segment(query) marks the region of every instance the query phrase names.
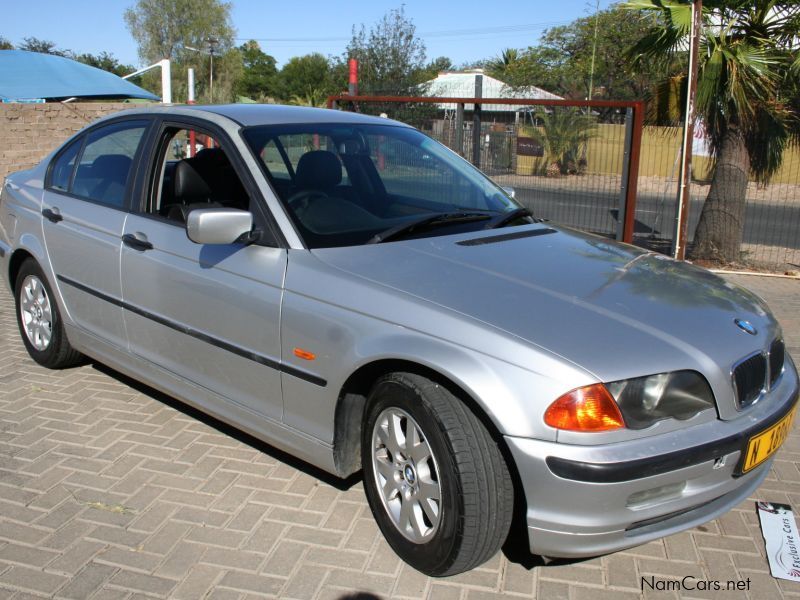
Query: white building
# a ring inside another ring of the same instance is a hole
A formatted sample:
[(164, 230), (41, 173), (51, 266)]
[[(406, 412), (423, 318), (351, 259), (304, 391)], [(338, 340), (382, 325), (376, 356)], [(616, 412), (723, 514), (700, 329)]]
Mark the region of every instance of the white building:
[[(555, 100), (560, 100), (564, 98), (534, 86), (523, 88), (513, 88), (501, 81), (486, 74), (483, 69), (471, 69), (462, 71), (448, 71), (442, 72), (435, 78), (423, 84), (426, 96), (471, 98), (475, 96), (476, 76), (482, 76), (482, 98), (509, 98)], [(528, 109), (530, 105), (500, 104), (485, 104), (481, 103), (482, 112), (497, 112), (501, 113), (522, 112)], [(456, 111), (456, 103), (436, 103), (439, 108), (446, 111)], [(465, 104), (465, 110), (473, 110), (473, 104)]]

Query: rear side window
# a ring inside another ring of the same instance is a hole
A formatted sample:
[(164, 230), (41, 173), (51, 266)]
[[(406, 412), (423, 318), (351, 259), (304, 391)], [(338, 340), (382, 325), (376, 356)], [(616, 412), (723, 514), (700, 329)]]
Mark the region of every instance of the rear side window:
[(51, 173), (50, 186), (57, 190), (68, 191), (71, 177), (82, 141), (82, 138), (72, 143), (55, 161)]
[(134, 158), (144, 136), (148, 123), (144, 121), (127, 121), (106, 126), (89, 133), (69, 191), (74, 194), (108, 206), (120, 207), (124, 205), (126, 188)]

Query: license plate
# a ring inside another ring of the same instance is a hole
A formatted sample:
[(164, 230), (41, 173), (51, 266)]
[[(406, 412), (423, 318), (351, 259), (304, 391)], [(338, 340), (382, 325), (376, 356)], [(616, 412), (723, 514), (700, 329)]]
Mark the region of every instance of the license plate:
[(742, 473), (745, 473), (761, 464), (777, 451), (787, 438), (792, 427), (794, 417), (796, 410), (794, 409), (779, 421), (769, 428), (750, 438), (747, 447), (742, 465)]

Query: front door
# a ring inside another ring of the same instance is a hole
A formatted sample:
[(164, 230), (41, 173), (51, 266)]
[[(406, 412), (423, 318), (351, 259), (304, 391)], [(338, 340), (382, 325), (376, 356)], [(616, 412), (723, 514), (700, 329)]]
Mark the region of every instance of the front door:
[(127, 241), (121, 252), (122, 294), (126, 308), (125, 319), (131, 351), (169, 371), (214, 392), (257, 415), (282, 419), (279, 324), (280, 308), (287, 255), (283, 249), (254, 244), (200, 245), (188, 240), (184, 223), (187, 213), (198, 208), (223, 207), (251, 210), (251, 198), (228, 157), (230, 151), (212, 136), (193, 128), (165, 126), (158, 140), (149, 195), (141, 211), (132, 213), (125, 222), (123, 236)]

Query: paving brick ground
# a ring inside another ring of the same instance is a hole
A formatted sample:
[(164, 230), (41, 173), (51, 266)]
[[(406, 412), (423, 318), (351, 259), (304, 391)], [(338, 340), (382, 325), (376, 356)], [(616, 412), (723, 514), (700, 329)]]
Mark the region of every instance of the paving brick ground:
[[(752, 500), (708, 525), (624, 552), (581, 562), (548, 566), (522, 561), (514, 548), (467, 574), (434, 581), (403, 565), (380, 536), (357, 481), (338, 482), (96, 364), (56, 373), (38, 367), (28, 358), (18, 336), (10, 294), (3, 286), (0, 292), (0, 599), (40, 597), (110, 599), (155, 597), (233, 599), (265, 597), (334, 599), (368, 593), (381, 598), (489, 599), (494, 597), (593, 600), (640, 597), (642, 576), (673, 580), (689, 574), (699, 579), (750, 580), (750, 592), (721, 592), (718, 597), (780, 598), (800, 596), (800, 585), (771, 578)], [(763, 296), (778, 314), (795, 357), (800, 356), (800, 281), (761, 277), (729, 277)], [(771, 474), (756, 497), (800, 506), (800, 436), (795, 432), (781, 451)], [(670, 598), (673, 592), (647, 592), (645, 597)], [(706, 598), (714, 595), (695, 591), (684, 596)]]

